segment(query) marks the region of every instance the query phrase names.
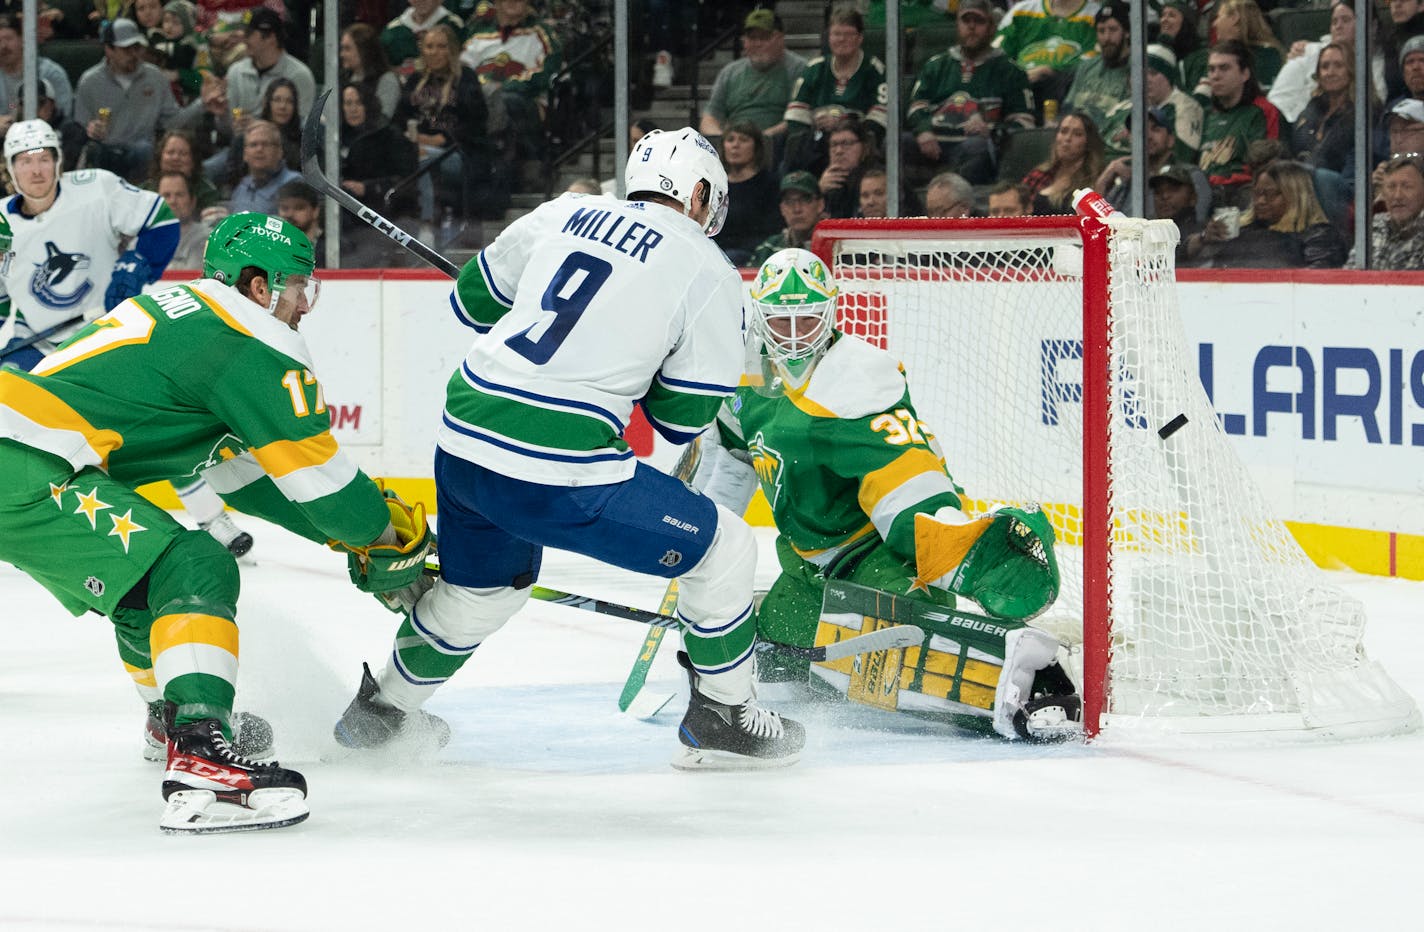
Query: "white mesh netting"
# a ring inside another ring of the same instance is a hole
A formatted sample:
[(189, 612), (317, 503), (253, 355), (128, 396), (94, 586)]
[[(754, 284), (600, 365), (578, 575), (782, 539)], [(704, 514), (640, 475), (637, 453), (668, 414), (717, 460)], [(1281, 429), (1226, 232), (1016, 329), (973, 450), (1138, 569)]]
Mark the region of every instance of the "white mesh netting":
[[(1113, 218), (1107, 252), (1110, 303), (1085, 299), (1083, 238), (1076, 229), (957, 230), (927, 221), (905, 221), (906, 233), (879, 231), (834, 243), (834, 267), (841, 286), (841, 327), (886, 348), (904, 362), (919, 415), (939, 439), (950, 471), (976, 509), (999, 503), (1040, 502), (1057, 527), (1064, 584), (1058, 603), (1036, 623), (1073, 642), (1081, 642), (1083, 617), (1108, 617), (1110, 653), (1102, 733), (1272, 732), (1284, 736), (1351, 736), (1408, 730), (1419, 721), (1415, 704), (1363, 652), (1364, 611), (1308, 560), (1283, 523), (1274, 517), (1222, 431), (1191, 364), (1177, 309), (1172, 224)], [(1109, 614), (1085, 613), (1083, 578), (1083, 325), (1085, 306), (1110, 313), (1109, 361), (1113, 373), (1107, 486), (1112, 512)], [(1187, 423), (1164, 439), (1158, 432), (1181, 414)]]

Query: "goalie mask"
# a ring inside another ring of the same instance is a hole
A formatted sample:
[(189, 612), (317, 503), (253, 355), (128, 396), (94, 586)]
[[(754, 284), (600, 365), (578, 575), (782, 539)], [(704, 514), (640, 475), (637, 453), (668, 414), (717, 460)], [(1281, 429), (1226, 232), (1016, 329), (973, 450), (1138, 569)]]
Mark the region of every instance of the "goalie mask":
[(832, 339), (837, 303), (838, 289), (826, 265), (819, 257), (804, 249), (788, 248), (773, 254), (760, 268), (751, 288), (753, 311), (753, 332), (763, 345), (765, 357), (778, 369), (783, 370), (797, 381), (803, 382)]
[(629, 197), (637, 193), (653, 193), (677, 200), (689, 215), (693, 207), (693, 197), (700, 181), (706, 183), (708, 212), (701, 228), (709, 238), (720, 232), (727, 213), (728, 182), (725, 170), (715, 148), (696, 130), (688, 127), (670, 132), (653, 130), (642, 137), (634, 147), (625, 169), (625, 186)]
[[(279, 218), (256, 212), (246, 212), (228, 216), (222, 220), (209, 236), (204, 253), (203, 275), (236, 288), (245, 268), (255, 268), (263, 272), (272, 295), (268, 310), (278, 316), (279, 299), (291, 288), (297, 307), (304, 298), (306, 306), (302, 313), (314, 307), (319, 296), (320, 282), (312, 275), (315, 266), (314, 249), (310, 239), (296, 226)], [(296, 321), (283, 318), (294, 330)]]

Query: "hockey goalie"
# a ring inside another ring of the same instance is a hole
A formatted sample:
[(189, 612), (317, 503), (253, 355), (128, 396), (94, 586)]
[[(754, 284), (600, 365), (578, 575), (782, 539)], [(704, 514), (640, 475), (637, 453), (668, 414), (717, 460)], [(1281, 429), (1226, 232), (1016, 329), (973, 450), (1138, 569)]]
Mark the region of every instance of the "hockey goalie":
[(700, 458), (692, 483), (719, 503), (741, 514), (759, 486), (773, 511), (780, 575), (757, 607), (758, 637), (774, 644), (816, 646), (909, 618), (927, 632), (923, 645), (812, 665), (777, 659), (774, 649), (760, 655), (762, 680), (807, 679), (857, 701), (884, 708), (976, 717), (1007, 738), (1059, 738), (1076, 730), (1081, 705), (1072, 682), (1057, 661), (1060, 642), (1027, 623), (1054, 602), (1060, 585), (1052, 525), (1037, 507), (1000, 507), (970, 515), (934, 437), (915, 414), (904, 370), (891, 355), (835, 327), (838, 289), (827, 266), (810, 251), (786, 248), (762, 265), (752, 285), (747, 373), (700, 441)]

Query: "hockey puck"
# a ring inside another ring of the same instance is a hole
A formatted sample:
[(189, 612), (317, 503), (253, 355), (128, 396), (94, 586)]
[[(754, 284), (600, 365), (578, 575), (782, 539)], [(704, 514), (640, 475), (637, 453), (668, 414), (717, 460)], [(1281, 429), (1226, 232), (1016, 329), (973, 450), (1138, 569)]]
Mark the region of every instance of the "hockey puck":
[(1188, 423), (1188, 419), (1184, 413), (1179, 414), (1158, 430), (1159, 439), (1165, 440), (1179, 430)]

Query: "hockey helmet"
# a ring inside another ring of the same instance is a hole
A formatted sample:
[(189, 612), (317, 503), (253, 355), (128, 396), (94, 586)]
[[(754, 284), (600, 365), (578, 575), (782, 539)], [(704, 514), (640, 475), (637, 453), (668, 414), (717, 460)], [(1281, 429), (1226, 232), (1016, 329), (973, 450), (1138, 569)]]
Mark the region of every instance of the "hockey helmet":
[(0, 279), (8, 275), (13, 255), (13, 234), (12, 229), (3, 211), (0, 211)]
[(673, 131), (653, 130), (643, 136), (634, 147), (624, 172), (627, 195), (646, 192), (667, 196), (682, 204), (685, 212), (690, 212), (698, 181), (708, 184), (708, 214), (701, 227), (708, 237), (714, 236), (720, 231), (726, 216), (728, 196), (727, 175), (716, 150), (700, 133), (689, 127)]
[(306, 291), (308, 306), (315, 306), (320, 284), (312, 275), (315, 267), (314, 248), (309, 238), (298, 227), (280, 218), (257, 212), (244, 212), (225, 217), (209, 236), (204, 252), (203, 275), (235, 287), (244, 269), (254, 267), (265, 272), (274, 300), (291, 284), (298, 284)]
[(13, 182), (16, 178), (14, 161), (20, 154), (34, 150), (49, 149), (54, 151), (57, 177), (61, 158), (61, 148), (58, 134), (49, 123), (41, 119), (15, 122), (4, 136), (4, 155), (6, 168)]
[(794, 371), (819, 358), (832, 338), (837, 304), (838, 288), (826, 265), (819, 257), (804, 249), (788, 248), (776, 252), (762, 264), (751, 286), (750, 294), (753, 307), (753, 332), (761, 341), (770, 360)]

